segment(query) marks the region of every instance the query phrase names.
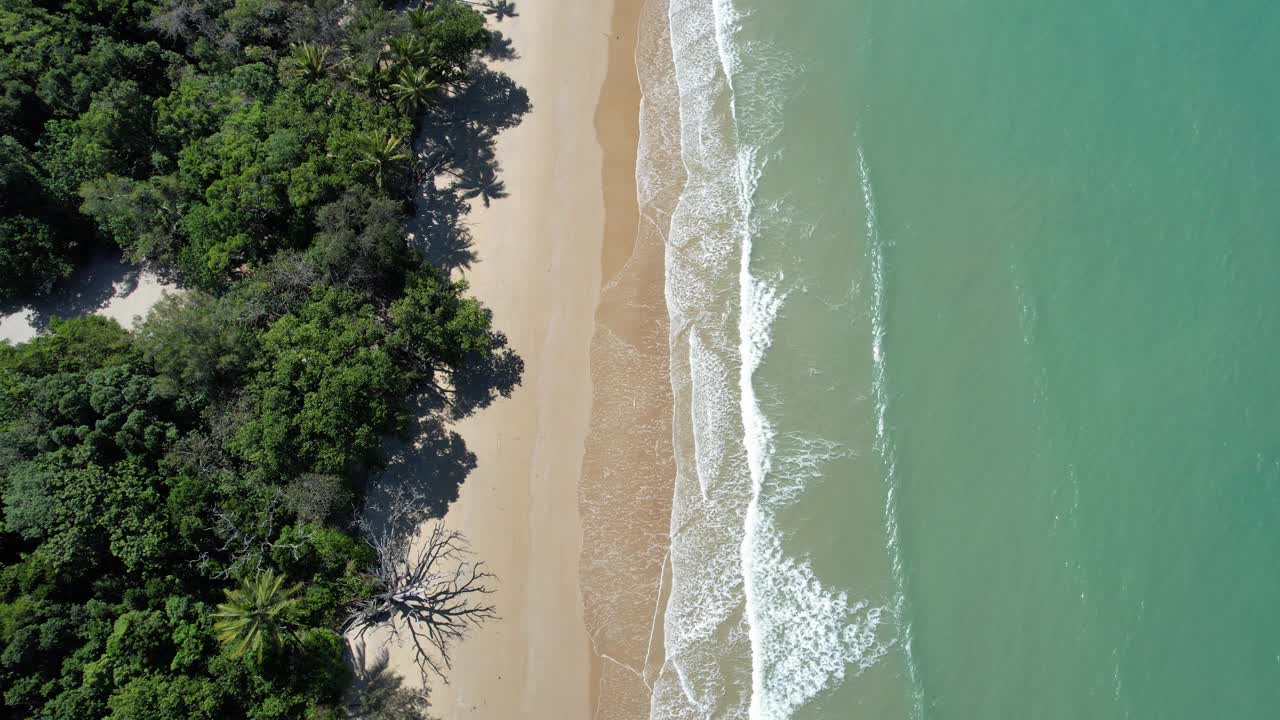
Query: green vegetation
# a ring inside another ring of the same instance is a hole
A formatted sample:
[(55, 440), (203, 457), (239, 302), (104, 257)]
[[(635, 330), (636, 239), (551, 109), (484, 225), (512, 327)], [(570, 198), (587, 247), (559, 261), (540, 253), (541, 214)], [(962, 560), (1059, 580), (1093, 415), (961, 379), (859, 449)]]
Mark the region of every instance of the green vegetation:
[[(404, 237), (416, 162), (410, 142), (442, 105), (460, 97), (520, 99), (510, 86), (472, 66), (490, 40), (482, 13), (455, 1), (399, 14), (370, 0), (5, 0), (0, 15), (0, 301), (46, 293), (96, 243), (115, 243), (131, 258), (172, 272), (186, 290), (161, 302), (134, 332), (97, 316), (53, 321), (34, 341), (0, 349), (0, 715), (56, 720), (170, 718), (337, 718), (352, 680), (339, 631), (361, 607), (365, 624), (382, 621), (368, 612), (387, 591), (386, 559), (356, 523), (369, 474), (383, 463), (381, 444), (427, 410), (463, 414), (518, 382), (520, 365), (464, 283), (426, 262)], [(428, 260), (465, 257), (460, 198), (428, 188), (426, 225), (437, 243)], [(433, 157), (437, 169), (463, 179), (478, 160), (485, 171), (484, 131)], [(421, 697), (399, 694), (397, 679), (380, 675), (361, 707), (421, 711)], [(512, 121), (481, 101), (475, 123), (455, 104), (443, 117), (452, 133)], [(487, 373), (497, 380), (476, 390), (475, 376)]]
[(217, 620), (214, 628), (220, 642), (229, 647), (233, 654), (239, 656), (251, 654), (260, 662), (265, 649), (280, 651), (286, 638), (293, 639), (291, 624), (300, 602), (297, 596), (301, 584), (286, 585), (286, 578), (269, 570), (245, 579), (241, 588), (226, 591), (227, 602), (220, 604), (214, 616)]
[(43, 291), (69, 272), (79, 252), (96, 237), (118, 243), (134, 259), (170, 265), (189, 285), (217, 291), (282, 249), (305, 249), (317, 230), (318, 212), (353, 187), (401, 182), (413, 120), (441, 92), (464, 80), (469, 64), (490, 39), (482, 16), (461, 3), (445, 2), (401, 15), (368, 0), (346, 6), (333, 0), (114, 0), (62, 3), (13, 0), (0, 9), (0, 283), (9, 297)]

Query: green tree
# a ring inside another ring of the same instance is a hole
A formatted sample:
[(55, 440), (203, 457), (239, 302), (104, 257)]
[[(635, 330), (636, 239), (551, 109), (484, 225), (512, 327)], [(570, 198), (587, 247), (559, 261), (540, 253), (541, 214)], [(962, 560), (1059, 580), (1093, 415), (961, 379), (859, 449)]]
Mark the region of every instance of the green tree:
[(303, 472), (342, 474), (357, 465), (376, 461), (382, 435), (404, 424), (403, 398), (410, 386), (410, 375), (396, 365), (386, 348), (385, 328), (377, 321), (373, 308), (362, 294), (350, 290), (325, 289), (296, 312), (277, 319), (261, 337), (261, 348), (247, 390), (253, 411), (232, 440), (232, 449), (272, 477), (291, 476)]
[(220, 642), (236, 656), (252, 655), (261, 662), (265, 651), (277, 650), (295, 636), (292, 628), (300, 601), (298, 595), (302, 584), (288, 585), (286, 577), (267, 570), (245, 580), (239, 588), (225, 590), (226, 602), (219, 604), (213, 616), (216, 620), (214, 628)]
[[(443, 372), (465, 405), (476, 353), (492, 355), (503, 339), (489, 330), (488, 313), (445, 273), (424, 269), (403, 231), (409, 205), (399, 182), (411, 162), (414, 119), (439, 93), (461, 89), (489, 35), (482, 16), (459, 2), (434, 2), (411, 16), (376, 0), (6, 0), (0, 3), (0, 298), (8, 300), (49, 289), (95, 241), (115, 242), (131, 258), (174, 271), (186, 289), (161, 301), (135, 332), (101, 317), (58, 320), (31, 342), (0, 345), (0, 715), (48, 720), (221, 718), (334, 720), (349, 678), (338, 623), (350, 606), (384, 592), (367, 570), (376, 559), (369, 544), (344, 528), (388, 434), (403, 427), (414, 384)], [(406, 696), (365, 704), (363, 710), (408, 716), (423, 699)], [(432, 205), (432, 230), (456, 228), (454, 208)], [(245, 570), (261, 566), (275, 572), (245, 578)]]
[(109, 704), (111, 713), (106, 720), (216, 720), (227, 717), (222, 710), (224, 699), (214, 683), (202, 678), (155, 673), (132, 679), (110, 697)]
[(0, 218), (0, 301), (8, 301), (33, 293), (41, 294), (49, 292), (55, 283), (68, 276), (74, 267), (64, 253), (66, 246), (52, 228), (40, 219), (18, 214)]
[(50, 135), (44, 159), (50, 173), (63, 182), (64, 188), (59, 192), (71, 203), (75, 203), (78, 184), (110, 174), (135, 177), (146, 173), (154, 140), (152, 132), (153, 104), (138, 83), (131, 80), (117, 80), (93, 94), (89, 107), (74, 121), (58, 121), (50, 125), (46, 132)]
[(320, 278), (326, 283), (361, 289), (376, 296), (398, 293), (406, 272), (418, 263), (418, 259), (405, 240), (403, 227), (405, 216), (403, 203), (363, 187), (348, 190), (342, 197), (320, 209), (317, 219), (318, 232), (305, 256), (306, 262), (320, 273)]
[(441, 82), (454, 83), (464, 78), (471, 63), (477, 54), (489, 45), (491, 37), (482, 14), (460, 2), (441, 2), (409, 12), (408, 17), (411, 26), (431, 53), (435, 73)]
[(411, 156), (402, 139), (395, 136), (383, 129), (375, 129), (362, 134), (356, 138), (357, 166), (373, 176), (378, 189), (384, 188), (384, 179), (403, 165)]
[(176, 261), (182, 240), (181, 223), (188, 204), (174, 175), (158, 175), (141, 181), (109, 174), (81, 185), (79, 192), (83, 200), (80, 211), (95, 220), (102, 233), (116, 242), (134, 262), (153, 261), (170, 264)]
[(362, 63), (352, 63), (346, 68), (345, 77), (348, 83), (362, 92), (369, 97), (378, 100), (384, 98), (392, 79), (389, 71), (379, 63), (366, 64)]
[(77, 373), (125, 363), (132, 357), (131, 339), (129, 334), (116, 320), (96, 315), (88, 315), (77, 318), (52, 318), (44, 333), (14, 349), (12, 367), (25, 375), (37, 377), (59, 373)]
[(134, 342), (144, 359), (152, 365), (167, 385), (166, 391), (202, 400), (212, 397), (216, 390), (246, 366), (252, 353), (253, 334), (236, 315), (234, 307), (200, 291), (189, 291), (168, 295), (156, 304), (138, 329)]
[(395, 65), (405, 68), (415, 67), (427, 63), (430, 58), (428, 49), (416, 34), (405, 34), (392, 37), (388, 42), (388, 46)]
[(307, 82), (312, 82), (327, 77), (331, 69), (330, 56), (332, 52), (332, 48), (325, 44), (309, 42), (303, 42), (294, 44), (287, 59), (282, 64), (282, 68), (290, 75), (298, 77)]
[(64, 450), (18, 466), (10, 474), (11, 484), (4, 497), (6, 524), (9, 530), (40, 543), (38, 553), (60, 571), (76, 577), (112, 557), (130, 572), (142, 572), (159, 567), (169, 552), (168, 541), (170, 534), (166, 516), (162, 511), (161, 491), (152, 474), (134, 460), (106, 466), (81, 461), (74, 454)]
[(62, 232), (57, 224), (58, 211), (43, 193), (45, 181), (44, 174), (33, 154), (11, 136), (0, 136), (0, 301), (11, 300), (28, 294), (48, 292), (57, 281), (69, 275), (72, 269), (71, 252), (75, 245), (68, 241), (69, 233)]
[(403, 111), (412, 116), (416, 114), (426, 107), (438, 89), (438, 84), (431, 79), (431, 74), (427, 68), (406, 68), (401, 70), (398, 81), (390, 86), (391, 93), (397, 104)]
[(454, 373), (461, 367), (469, 355), (490, 352), (494, 346), (489, 312), (478, 300), (466, 296), (468, 286), (465, 280), (452, 281), (441, 271), (428, 266), (409, 277), (402, 297), (391, 304), (388, 314), (393, 328), (389, 340), (390, 347), (411, 360), (412, 364), (429, 374), (438, 371)]

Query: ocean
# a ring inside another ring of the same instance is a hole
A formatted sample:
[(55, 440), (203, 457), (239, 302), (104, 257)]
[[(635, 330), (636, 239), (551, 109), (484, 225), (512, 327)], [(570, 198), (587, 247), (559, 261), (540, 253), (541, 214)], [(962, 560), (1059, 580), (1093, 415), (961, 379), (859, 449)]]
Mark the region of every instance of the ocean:
[(646, 99), (637, 177), (642, 207), (664, 230), (676, 471), (661, 670), (652, 686), (652, 718), (844, 719), (1141, 718), (1273, 718), (1280, 714), (1280, 380), (1271, 365), (1280, 354), (1280, 47), (1280, 6), (1264, 2), (968, 0), (649, 0), (637, 60)]

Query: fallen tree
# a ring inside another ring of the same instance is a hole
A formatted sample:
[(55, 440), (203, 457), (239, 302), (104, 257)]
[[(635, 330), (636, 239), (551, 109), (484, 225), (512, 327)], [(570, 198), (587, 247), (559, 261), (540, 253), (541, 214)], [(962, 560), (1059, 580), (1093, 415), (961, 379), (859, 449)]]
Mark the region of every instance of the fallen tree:
[[(395, 642), (411, 642), (424, 682), (432, 672), (444, 680), (452, 664), (450, 648), (472, 628), (497, 617), (496, 610), (485, 598), (494, 591), (486, 584), (496, 578), (478, 561), (473, 561), (464, 534), (446, 529), (442, 522), (433, 522), (428, 529), (419, 531), (415, 521), (423, 516), (424, 498), (407, 491), (391, 492), (384, 508), (373, 506), (361, 522), (378, 559), (369, 572), (375, 583), (375, 593), (354, 603), (343, 624), (343, 632), (360, 641), (372, 629), (384, 630)], [(374, 521), (369, 514), (382, 515)]]

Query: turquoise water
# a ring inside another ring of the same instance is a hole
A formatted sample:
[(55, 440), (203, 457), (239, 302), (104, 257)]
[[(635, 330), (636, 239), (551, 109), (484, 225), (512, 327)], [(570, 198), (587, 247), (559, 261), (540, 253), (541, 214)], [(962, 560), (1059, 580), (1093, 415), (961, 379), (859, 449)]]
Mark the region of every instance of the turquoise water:
[(1262, 2), (821, 0), (799, 4), (746, 0), (670, 0), (673, 73), (686, 184), (668, 235), (668, 265), (678, 462), (667, 667), (655, 688), (655, 718), (1268, 718), (1280, 716), (1280, 377), (1280, 123), (1280, 7)]

